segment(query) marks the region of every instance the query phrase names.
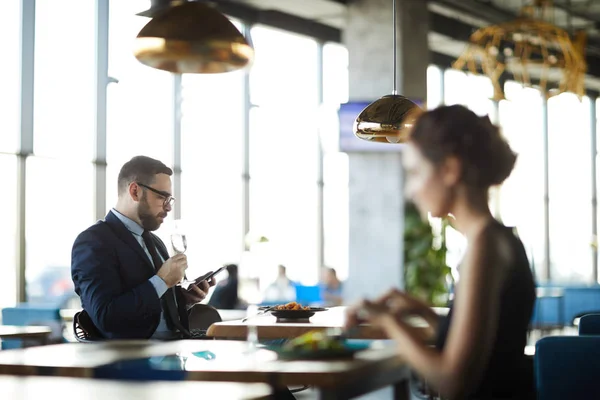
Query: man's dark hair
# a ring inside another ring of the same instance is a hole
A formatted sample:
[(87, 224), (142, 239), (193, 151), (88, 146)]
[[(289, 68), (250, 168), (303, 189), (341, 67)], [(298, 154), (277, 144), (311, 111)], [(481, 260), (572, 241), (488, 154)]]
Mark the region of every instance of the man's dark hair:
[(123, 165), (119, 173), (118, 180), (118, 194), (120, 195), (126, 191), (131, 182), (139, 182), (146, 185), (150, 185), (154, 183), (156, 175), (162, 173), (170, 176), (173, 174), (173, 170), (160, 161), (146, 156), (136, 156)]

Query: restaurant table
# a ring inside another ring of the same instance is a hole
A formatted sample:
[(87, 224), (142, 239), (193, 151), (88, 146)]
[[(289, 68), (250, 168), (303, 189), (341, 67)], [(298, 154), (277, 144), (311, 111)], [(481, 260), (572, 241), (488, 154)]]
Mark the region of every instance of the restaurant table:
[[(246, 310), (236, 310), (238, 309), (230, 310), (226, 310), (218, 309), (219, 314), (223, 321), (242, 319), (246, 316)], [(62, 319), (65, 323), (73, 323), (74, 315), (82, 309), (60, 309), (60, 315)]]
[(129, 399), (164, 400), (168, 398), (187, 399), (194, 393), (199, 397), (209, 399), (254, 400), (269, 399), (272, 393), (271, 387), (266, 384), (252, 383), (188, 382), (126, 382), (91, 379), (76, 379), (60, 377), (18, 376), (0, 376), (0, 388), (2, 388), (2, 397), (8, 399), (31, 400), (39, 400), (54, 396), (58, 393), (72, 399), (85, 399), (89, 400), (102, 399)]
[(356, 353), (353, 358), (315, 361), (279, 361), (276, 353), (266, 348), (251, 349), (246, 342), (209, 340), (182, 340), (169, 342), (143, 341), (115, 341), (86, 344), (82, 343), (73, 343), (4, 351), (0, 353), (0, 374), (17, 375), (45, 375), (69, 377), (119, 379), (136, 379), (135, 375), (150, 376), (155, 380), (216, 381), (224, 382), (267, 383), (275, 390), (297, 385), (307, 385), (315, 387), (324, 399), (345, 399), (355, 397), (388, 386), (394, 386), (398, 399), (407, 399), (409, 371), (402, 359), (394, 353), (393, 347), (378, 346)]
[(44, 326), (20, 326), (4, 325), (0, 325), (0, 340), (12, 339), (29, 340), (33, 340), (42, 344), (46, 344), (48, 337), (52, 331), (50, 327)]
[[(251, 318), (244, 322), (242, 320), (224, 321), (211, 325), (207, 331), (207, 336), (219, 339), (246, 339), (248, 325), (254, 325), (257, 329), (258, 339), (263, 340), (288, 339), (296, 337), (313, 330), (321, 330), (331, 328), (340, 328), (344, 326), (346, 307), (332, 307), (326, 311), (318, 312), (307, 321), (293, 322), (294, 321), (278, 322), (276, 318), (269, 313)], [(351, 332), (349, 338), (354, 339), (379, 340), (388, 338), (385, 333), (374, 327), (365, 324), (360, 326), (356, 331)], [(426, 322), (419, 318), (411, 318), (409, 322), (414, 327), (421, 331), (423, 337), (428, 337), (432, 335)], [(447, 314), (448, 308), (434, 308), (435, 313), (442, 316)]]

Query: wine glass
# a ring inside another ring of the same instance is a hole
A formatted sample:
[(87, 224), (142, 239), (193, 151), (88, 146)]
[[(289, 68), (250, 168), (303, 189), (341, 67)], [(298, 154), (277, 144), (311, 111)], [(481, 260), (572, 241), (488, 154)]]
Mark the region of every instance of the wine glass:
[[(181, 220), (175, 220), (173, 224), (173, 229), (171, 235), (171, 243), (174, 254), (183, 254), (187, 249), (187, 242), (185, 232), (183, 228)], [(187, 290), (191, 285), (196, 283), (188, 280), (184, 278), (178, 285)]]
[(173, 230), (171, 234), (171, 242), (173, 250), (175, 254), (183, 254), (187, 249), (187, 243), (186, 236), (182, 227), (182, 224), (180, 220), (175, 220)]

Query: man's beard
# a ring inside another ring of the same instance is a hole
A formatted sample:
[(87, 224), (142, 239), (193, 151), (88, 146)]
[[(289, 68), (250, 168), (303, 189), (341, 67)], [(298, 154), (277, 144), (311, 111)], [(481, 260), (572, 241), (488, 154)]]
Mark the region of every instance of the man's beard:
[(150, 211), (150, 207), (147, 200), (146, 194), (144, 193), (139, 203), (138, 210), (138, 216), (141, 222), (144, 229), (148, 231), (155, 231), (160, 227), (161, 223), (157, 217), (153, 215)]

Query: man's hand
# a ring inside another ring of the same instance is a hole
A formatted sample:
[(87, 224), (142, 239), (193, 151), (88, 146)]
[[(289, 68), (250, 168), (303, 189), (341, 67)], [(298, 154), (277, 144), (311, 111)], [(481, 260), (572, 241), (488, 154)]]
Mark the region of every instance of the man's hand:
[(186, 305), (192, 305), (200, 302), (204, 300), (208, 294), (209, 288), (215, 285), (216, 281), (214, 277), (208, 281), (204, 280), (197, 285), (191, 285), (189, 290), (183, 290), (183, 294), (186, 300)]
[(188, 266), (187, 261), (187, 257), (183, 254), (177, 254), (166, 261), (160, 268), (157, 273), (157, 274), (167, 285), (170, 288), (180, 282), (183, 278), (186, 270)]

